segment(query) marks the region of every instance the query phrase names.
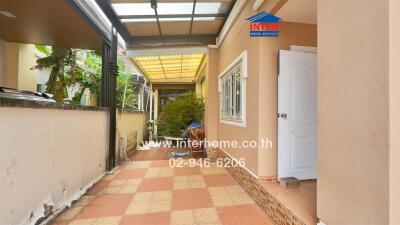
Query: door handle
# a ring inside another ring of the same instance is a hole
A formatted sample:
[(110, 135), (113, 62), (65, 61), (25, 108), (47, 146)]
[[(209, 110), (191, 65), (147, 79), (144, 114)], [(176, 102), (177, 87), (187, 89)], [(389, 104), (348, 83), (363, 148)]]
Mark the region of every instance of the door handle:
[(285, 113), (278, 113), (278, 118), (288, 119), (287, 118), (287, 114)]

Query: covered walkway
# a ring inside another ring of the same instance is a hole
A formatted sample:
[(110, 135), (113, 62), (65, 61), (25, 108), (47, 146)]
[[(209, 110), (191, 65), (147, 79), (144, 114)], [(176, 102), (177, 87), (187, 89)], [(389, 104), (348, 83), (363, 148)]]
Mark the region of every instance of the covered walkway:
[(168, 160), (158, 160), (156, 161), (133, 161), (120, 167), (113, 175), (107, 175), (92, 188), (89, 192), (53, 221), (52, 225), (170, 225), (215, 225), (219, 224), (226, 225), (271, 225), (267, 216), (253, 201), (224, 168), (219, 168), (215, 166), (205, 167), (192, 167), (170, 168)]

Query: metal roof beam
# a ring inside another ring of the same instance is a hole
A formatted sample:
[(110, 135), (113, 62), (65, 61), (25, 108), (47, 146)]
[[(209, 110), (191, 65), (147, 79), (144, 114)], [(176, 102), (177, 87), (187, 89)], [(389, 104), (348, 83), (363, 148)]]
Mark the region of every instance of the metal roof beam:
[(122, 36), (125, 41), (129, 41), (130, 40), (132, 36), (131, 35), (125, 26), (122, 25), (118, 17), (107, 0), (96, 0), (96, 2), (101, 9), (110, 21), (115, 28), (117, 29), (118, 33)]
[(191, 36), (192, 32), (193, 23), (194, 17), (196, 6), (197, 0), (194, 0), (193, 2), (193, 6), (191, 18), (189, 33), (189, 36)]
[(158, 12), (157, 9), (157, 0), (150, 0), (151, 6), (151, 8), (153, 8), (155, 15), (155, 16), (157, 23), (159, 32), (159, 36), (162, 36), (162, 32), (160, 23), (159, 18)]

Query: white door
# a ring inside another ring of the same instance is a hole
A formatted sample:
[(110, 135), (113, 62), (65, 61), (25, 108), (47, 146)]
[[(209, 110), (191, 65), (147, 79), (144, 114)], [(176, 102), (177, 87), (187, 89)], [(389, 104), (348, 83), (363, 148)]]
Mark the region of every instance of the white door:
[(316, 161), (317, 157), (316, 146), (316, 79), (317, 54), (313, 53), (309, 53), (281, 50), (279, 53), (279, 67), (278, 90), (278, 111), (279, 115), (278, 122), (278, 179), (286, 177), (295, 177), (300, 180), (311, 179), (315, 179), (317, 175), (316, 170)]

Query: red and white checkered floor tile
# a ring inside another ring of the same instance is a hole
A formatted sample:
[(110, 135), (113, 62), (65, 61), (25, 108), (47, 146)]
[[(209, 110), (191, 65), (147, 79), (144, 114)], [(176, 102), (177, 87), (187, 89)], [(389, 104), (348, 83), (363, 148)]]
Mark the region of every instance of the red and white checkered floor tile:
[(157, 161), (133, 161), (120, 167), (113, 175), (107, 175), (91, 189), (76, 203), (53, 221), (52, 225), (189, 225), (268, 225), (272, 224), (265, 213), (260, 209), (224, 168), (219, 168), (215, 166), (207, 167), (192, 167), (170, 168), (167, 159)]

